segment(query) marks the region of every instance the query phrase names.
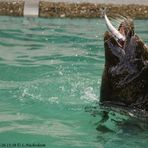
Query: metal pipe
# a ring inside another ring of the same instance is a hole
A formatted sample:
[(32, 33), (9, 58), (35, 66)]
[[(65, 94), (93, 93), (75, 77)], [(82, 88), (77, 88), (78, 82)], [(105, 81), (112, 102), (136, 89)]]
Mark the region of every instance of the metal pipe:
[(41, 0), (25, 0), (24, 8), (24, 12), (23, 15), (26, 16), (38, 16), (39, 14), (39, 1)]

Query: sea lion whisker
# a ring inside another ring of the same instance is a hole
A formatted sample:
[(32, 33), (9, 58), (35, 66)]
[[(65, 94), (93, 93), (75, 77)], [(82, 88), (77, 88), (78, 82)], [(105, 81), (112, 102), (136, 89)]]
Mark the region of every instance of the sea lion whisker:
[(113, 25), (117, 28), (118, 28), (119, 24), (122, 24), (120, 23), (124, 20), (112, 19), (111, 20)]
[(116, 23), (117, 24), (118, 23), (119, 24), (124, 20), (116, 18), (112, 18), (110, 19), (112, 23)]
[(119, 24), (115, 23), (117, 24), (113, 23), (116, 28), (120, 27), (119, 26)]
[(103, 42), (106, 42), (104, 43), (111, 41), (112, 37), (111, 37)]
[(120, 14), (117, 14), (117, 17), (123, 19), (121, 20), (126, 20), (128, 18)]
[(116, 22), (120, 23), (118, 25), (122, 23), (124, 20), (119, 18), (118, 19), (117, 17)]

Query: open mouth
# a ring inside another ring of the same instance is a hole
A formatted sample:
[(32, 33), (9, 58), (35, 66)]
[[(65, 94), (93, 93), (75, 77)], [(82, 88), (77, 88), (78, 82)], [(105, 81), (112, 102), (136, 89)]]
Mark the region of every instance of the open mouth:
[[(121, 23), (118, 29), (119, 33), (121, 33), (126, 40), (126, 38), (127, 34), (125, 26), (123, 23)], [(117, 39), (117, 41), (119, 45), (119, 46), (123, 48), (125, 43), (125, 40), (121, 40), (123, 39), (119, 40), (121, 39)]]
[(116, 40), (120, 47), (123, 48), (124, 46), (124, 45), (126, 38), (127, 32), (126, 34), (126, 29), (124, 28), (126, 28), (124, 23), (121, 23), (118, 29), (118, 30), (112, 25), (106, 14), (104, 16), (107, 27), (112, 34), (113, 36)]
[(125, 44), (127, 41), (128, 40), (133, 36), (134, 36), (135, 32), (134, 34), (134, 23), (132, 19), (128, 17), (124, 17), (121, 23), (120, 24), (118, 29), (115, 28), (111, 23), (106, 14), (104, 14), (104, 18), (105, 18), (106, 25), (108, 29), (111, 33), (114, 38), (117, 42), (120, 48), (121, 46), (122, 50), (125, 46)]

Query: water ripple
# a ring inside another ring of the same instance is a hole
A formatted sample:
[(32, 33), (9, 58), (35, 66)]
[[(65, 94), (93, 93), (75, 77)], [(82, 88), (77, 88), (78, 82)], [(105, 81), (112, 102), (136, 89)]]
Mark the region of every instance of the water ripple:
[[(47, 143), (47, 147), (58, 147), (63, 148), (72, 146), (75, 147), (95, 148), (100, 147), (107, 141), (106, 145), (114, 144), (118, 141), (121, 145), (128, 140), (121, 141), (122, 137), (118, 139), (119, 133), (110, 133), (103, 135), (96, 131), (96, 124), (101, 117), (99, 115), (95, 118), (87, 113), (85, 111), (85, 107), (95, 106), (99, 99), (101, 80), (104, 64), (104, 54), (103, 35), (106, 29), (106, 27), (103, 20), (93, 19), (89, 20), (85, 19), (51, 19), (29, 18), (0, 17), (0, 35), (0, 102), (0, 131), (1, 133), (0, 138), (3, 142), (8, 141), (14, 143), (17, 138), (18, 142), (30, 142), (35, 141)], [(137, 24), (136, 31), (143, 39), (147, 43), (148, 41), (146, 28), (147, 20), (136, 20), (135, 23)], [(110, 136), (114, 139), (109, 140)]]

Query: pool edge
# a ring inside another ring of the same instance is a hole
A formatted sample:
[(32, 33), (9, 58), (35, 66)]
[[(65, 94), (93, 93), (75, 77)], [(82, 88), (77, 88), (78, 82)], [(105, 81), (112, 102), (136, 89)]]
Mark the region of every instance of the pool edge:
[[(0, 17), (1, 15), (10, 16), (36, 16), (49, 18), (54, 17), (66, 18), (64, 17), (73, 18), (100, 18), (101, 16), (100, 8), (107, 8), (109, 12), (108, 15), (111, 16), (115, 16), (116, 14), (125, 16), (129, 16), (133, 18), (140, 19), (147, 19), (148, 17), (148, 5), (131, 4), (127, 5), (123, 4), (115, 4), (89, 3), (73, 3), (55, 2), (51, 2), (42, 0), (38, 0), (38, 4), (34, 5), (29, 5), (32, 10), (33, 11), (25, 11), (29, 13), (28, 14), (26, 13), (24, 14), (25, 5), (26, 1), (21, 0), (9, 1), (5, 0), (7, 1), (0, 1)], [(39, 11), (35, 10), (35, 9), (39, 9), (37, 10)]]

